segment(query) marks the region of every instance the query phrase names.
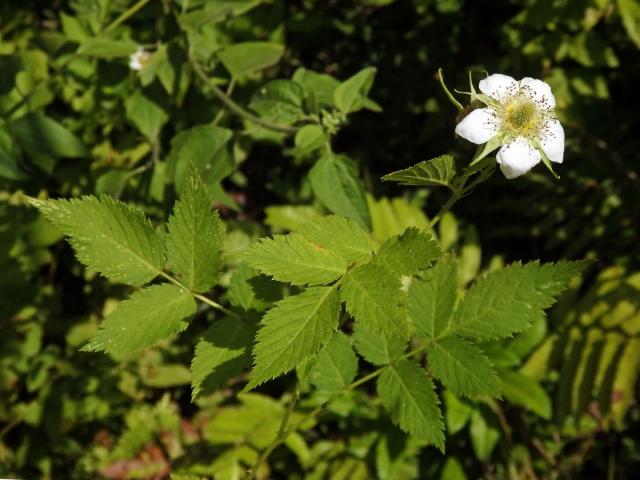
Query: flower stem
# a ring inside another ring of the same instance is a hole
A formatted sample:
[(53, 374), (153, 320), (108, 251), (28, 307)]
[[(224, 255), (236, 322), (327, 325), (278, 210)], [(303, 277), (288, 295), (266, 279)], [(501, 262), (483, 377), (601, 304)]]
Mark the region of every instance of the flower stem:
[(429, 227), (433, 228), (441, 219), (452, 207), (462, 196), (462, 190), (455, 190), (451, 195), (447, 201), (436, 214), (429, 223)]
[(264, 128), (283, 133), (291, 134), (297, 132), (298, 129), (295, 127), (277, 124), (263, 119), (253, 114), (242, 107), (234, 101), (212, 81), (206, 74), (199, 63), (189, 54), (189, 62), (193, 70), (196, 74), (206, 85), (209, 90), (232, 112), (238, 116), (246, 119)]

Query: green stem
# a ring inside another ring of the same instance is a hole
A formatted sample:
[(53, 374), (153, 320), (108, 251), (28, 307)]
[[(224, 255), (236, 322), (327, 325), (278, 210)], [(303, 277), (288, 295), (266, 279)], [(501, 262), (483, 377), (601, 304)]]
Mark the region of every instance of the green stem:
[[(236, 79), (232, 78), (227, 87), (225, 94), (226, 97), (231, 98), (232, 93), (236, 83)], [(220, 122), (223, 117), (225, 112), (225, 108), (221, 108), (220, 110), (214, 119), (212, 123), (213, 126), (216, 126)]]
[(292, 431), (287, 429), (289, 421), (299, 398), (299, 391), (298, 384), (295, 385), (294, 390), (282, 420), (276, 437), (268, 447), (261, 454), (249, 473), (249, 479), (253, 479), (256, 478), (257, 472), (264, 463), (275, 448), (285, 441), (288, 436)]
[(151, 0), (139, 0), (138, 2), (124, 12), (119, 16), (111, 23), (100, 32), (101, 35), (106, 34), (110, 32), (136, 13), (146, 5)]
[(455, 190), (451, 195), (447, 201), (430, 221), (429, 226), (432, 229), (441, 219), (452, 207), (462, 196), (462, 189), (458, 190)]
[(203, 295), (195, 293), (193, 293), (193, 296), (204, 303), (205, 303), (217, 310), (228, 315), (237, 319), (242, 319), (242, 317), (235, 312), (223, 306)]
[(192, 296), (197, 299), (217, 310), (228, 315), (238, 319), (243, 319), (237, 313), (202, 295), (192, 291), (180, 281), (165, 272), (158, 270), (159, 275), (175, 285), (180, 288), (191, 292)]
[(298, 131), (296, 127), (282, 125), (270, 122), (259, 117), (246, 110), (226, 95), (206, 74), (199, 63), (189, 54), (189, 62), (197, 76), (205, 83), (207, 87), (230, 111), (238, 116), (246, 119), (264, 128), (283, 133), (292, 134)]
[(285, 431), (281, 428), (275, 441), (260, 455), (259, 461), (252, 470), (249, 479), (254, 478), (258, 467), (266, 461), (275, 448), (285, 441), (288, 436), (296, 431), (303, 425), (322, 411), (325, 406), (347, 393), (377, 377), (383, 373), (385, 369), (399, 361), (410, 358), (423, 351), (427, 348), (428, 344), (418, 347), (386, 365), (379, 368), (344, 387), (333, 395), (326, 401), (319, 405), (306, 415), (294, 425)]

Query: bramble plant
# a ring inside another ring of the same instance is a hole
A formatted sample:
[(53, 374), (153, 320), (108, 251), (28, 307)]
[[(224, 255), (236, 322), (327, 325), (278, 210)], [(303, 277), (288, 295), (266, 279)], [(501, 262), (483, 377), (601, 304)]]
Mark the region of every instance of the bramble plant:
[(31, 478), (221, 480), (282, 478), (320, 480), (498, 479), (532, 480), (632, 475), (639, 457), (637, 383), (640, 373), (640, 278), (635, 250), (638, 238), (636, 109), (628, 102), (640, 80), (633, 62), (640, 44), (640, 10), (632, 0), (536, 0), (503, 4), (487, 17), (487, 3), (458, 0), (359, 0), (352, 2), (237, 0), (61, 0), (0, 6), (0, 318), (7, 321), (0, 343), (0, 477)]
[[(427, 231), (412, 227), (376, 245), (370, 234), (370, 219), (362, 186), (342, 157), (331, 150), (331, 131), (318, 120), (298, 130), (295, 142), (308, 148), (310, 134), (315, 147), (324, 151), (308, 175), (313, 190), (333, 214), (303, 223), (290, 233), (266, 237), (236, 254), (238, 265), (230, 267), (222, 256), (225, 226), (215, 210), (209, 190), (192, 163), (181, 182), (180, 195), (165, 226), (153, 226), (140, 210), (106, 196), (89, 196), (68, 200), (32, 200), (47, 219), (68, 236), (81, 263), (110, 280), (140, 288), (109, 314), (84, 350), (102, 351), (117, 357), (135, 354), (186, 329), (200, 302), (222, 313), (199, 340), (191, 365), (193, 398), (218, 388), (250, 369), (243, 392), (295, 370), (297, 377), (276, 437), (263, 451), (248, 475), (255, 478), (273, 449), (333, 401), (371, 381), (393, 423), (419, 441), (445, 451), (445, 431), (436, 384), (452, 394), (483, 403), (502, 396), (501, 382), (492, 359), (482, 345), (521, 333), (538, 321), (575, 276), (583, 270), (586, 262), (514, 263), (478, 278), (464, 294), (458, 287), (456, 257), (444, 252), (430, 231), (459, 198), (468, 195), (494, 171), (495, 159), (486, 159), (490, 146), (466, 167), (458, 171), (452, 155), (447, 154), (388, 175), (383, 179), (407, 185), (442, 185), (452, 190), (450, 199), (430, 222)], [(522, 128), (535, 133), (546, 131), (547, 112), (532, 111), (534, 102), (553, 102), (548, 86), (539, 81), (521, 82), (521, 91), (510, 77), (492, 75), (481, 82), (481, 89), (501, 98), (505, 106), (499, 115), (475, 109), (456, 129), (481, 144), (497, 132), (521, 127), (512, 117), (527, 115)], [(303, 118), (302, 103), (296, 108), (284, 101), (298, 91), (300, 99), (315, 94), (292, 81), (276, 80), (259, 89), (253, 104), (262, 117), (292, 124)], [(337, 111), (326, 115), (348, 115), (366, 105), (375, 70), (366, 69), (339, 85), (332, 92)], [(257, 293), (249, 280), (260, 274), (292, 287), (287, 297), (261, 306), (265, 312), (258, 322), (251, 310)], [(221, 269), (233, 271), (228, 287), (228, 307), (207, 295), (217, 285)], [(301, 395), (322, 399), (303, 418), (291, 424), (292, 415)], [(513, 148), (501, 166), (529, 162), (526, 152)], [(491, 115), (490, 125), (472, 124), (479, 113)], [(500, 143), (510, 145), (504, 136), (520, 141), (513, 133), (502, 133)], [(472, 134), (483, 128), (490, 132), (481, 139)], [(510, 82), (502, 94), (495, 82)], [(536, 100), (540, 89), (546, 100)]]

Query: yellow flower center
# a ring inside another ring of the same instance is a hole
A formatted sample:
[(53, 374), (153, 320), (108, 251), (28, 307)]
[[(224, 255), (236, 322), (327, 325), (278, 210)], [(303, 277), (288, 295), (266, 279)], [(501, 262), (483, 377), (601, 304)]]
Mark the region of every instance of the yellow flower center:
[(536, 135), (539, 129), (541, 117), (540, 112), (533, 101), (522, 95), (517, 95), (511, 99), (504, 105), (502, 115), (503, 125), (509, 133), (515, 136), (523, 136), (530, 137)]

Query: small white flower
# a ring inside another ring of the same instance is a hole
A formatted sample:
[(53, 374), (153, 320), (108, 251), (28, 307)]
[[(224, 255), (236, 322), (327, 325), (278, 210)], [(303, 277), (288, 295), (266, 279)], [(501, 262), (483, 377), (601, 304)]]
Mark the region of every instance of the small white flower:
[(496, 158), (501, 170), (508, 179), (513, 179), (529, 171), (542, 160), (551, 169), (551, 162), (562, 163), (564, 151), (564, 130), (554, 115), (555, 99), (548, 84), (540, 80), (527, 77), (519, 81), (503, 74), (493, 74), (479, 82), (479, 88), (482, 94), (477, 94), (472, 85), (471, 98), (486, 104), (484, 108), (474, 110), (457, 125), (455, 131), (458, 135), (475, 144), (487, 144), (474, 161), (480, 160), (499, 147)]
[(145, 48), (140, 46), (134, 53), (130, 55), (129, 64), (130, 69), (136, 71), (140, 71), (148, 62), (151, 56), (151, 54), (144, 49)]

